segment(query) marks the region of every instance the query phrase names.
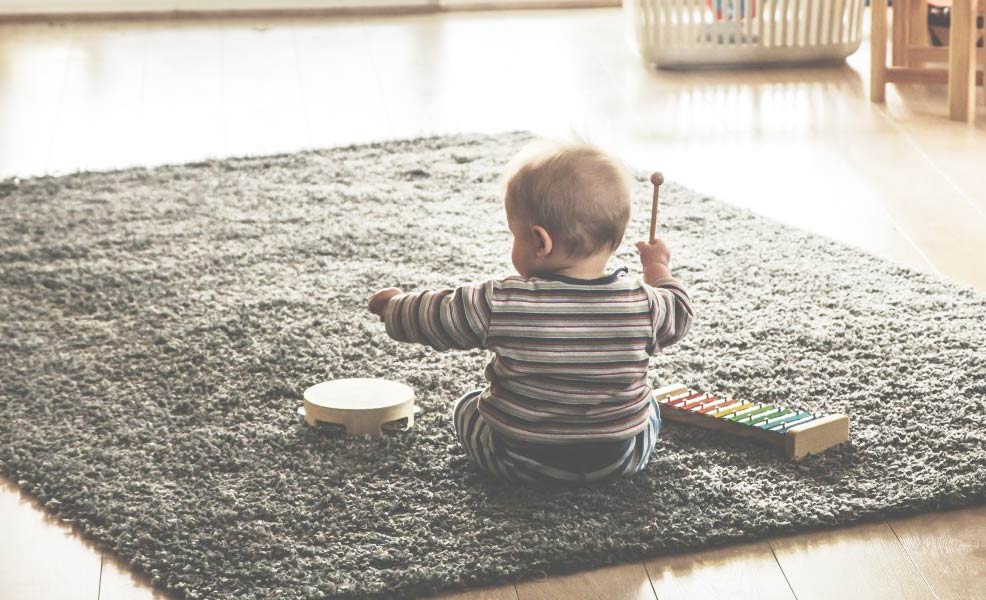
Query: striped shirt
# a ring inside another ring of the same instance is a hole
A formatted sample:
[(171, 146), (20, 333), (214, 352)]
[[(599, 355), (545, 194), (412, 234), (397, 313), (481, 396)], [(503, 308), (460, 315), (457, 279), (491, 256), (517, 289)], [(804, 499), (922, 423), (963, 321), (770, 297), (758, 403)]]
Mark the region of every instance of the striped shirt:
[(543, 444), (566, 444), (623, 440), (633, 437), (647, 427), (652, 390), (647, 377), (649, 357), (681, 339), (689, 329), (693, 315), (689, 296), (681, 283), (670, 276), (650, 286), (627, 275), (625, 268), (593, 281), (557, 276), (550, 278), (513, 276), (449, 289), (402, 294), (391, 299), (383, 313), (387, 332), (394, 340), (426, 344), (438, 350), (484, 348), (494, 353), (484, 373), (489, 384), (478, 399), (478, 411), (496, 433), (510, 440)]

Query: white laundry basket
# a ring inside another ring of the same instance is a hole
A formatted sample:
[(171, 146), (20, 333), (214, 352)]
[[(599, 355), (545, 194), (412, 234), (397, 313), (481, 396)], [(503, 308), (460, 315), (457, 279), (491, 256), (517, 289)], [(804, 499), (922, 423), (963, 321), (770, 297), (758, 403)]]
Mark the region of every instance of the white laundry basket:
[(684, 68), (705, 65), (753, 65), (795, 63), (841, 60), (853, 53), (859, 46), (862, 36), (863, 0), (623, 0), (630, 40), (643, 59), (661, 68)]

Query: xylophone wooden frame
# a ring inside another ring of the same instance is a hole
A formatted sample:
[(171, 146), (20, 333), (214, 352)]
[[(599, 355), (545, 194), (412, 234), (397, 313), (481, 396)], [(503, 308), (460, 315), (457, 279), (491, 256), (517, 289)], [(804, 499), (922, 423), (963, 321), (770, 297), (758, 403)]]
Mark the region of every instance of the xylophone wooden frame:
[(706, 394), (707, 402), (699, 402), (687, 409), (669, 405), (668, 401), (687, 393), (697, 393), (683, 384), (677, 383), (655, 390), (654, 395), (660, 409), (661, 419), (728, 433), (735, 436), (750, 439), (773, 447), (789, 458), (797, 460), (811, 454), (820, 452), (849, 440), (849, 417), (843, 414), (817, 416), (802, 424), (773, 431), (737, 421), (718, 418), (712, 412), (704, 413), (696, 412), (719, 402), (717, 411), (729, 414), (723, 408), (730, 402), (742, 402), (750, 405), (746, 410), (753, 410), (775, 405), (735, 400), (729, 397)]

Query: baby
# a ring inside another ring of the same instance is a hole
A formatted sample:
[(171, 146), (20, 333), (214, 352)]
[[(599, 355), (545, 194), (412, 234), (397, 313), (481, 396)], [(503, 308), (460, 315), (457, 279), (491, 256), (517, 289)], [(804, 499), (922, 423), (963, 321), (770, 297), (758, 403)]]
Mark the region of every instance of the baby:
[(453, 407), (455, 433), (472, 463), (496, 477), (540, 483), (592, 482), (635, 473), (645, 467), (662, 426), (647, 375), (649, 356), (680, 340), (691, 326), (692, 310), (687, 291), (669, 272), (670, 251), (662, 241), (636, 243), (643, 268), (643, 282), (629, 275), (625, 267), (606, 273), (607, 262), (622, 241), (630, 213), (629, 181), (621, 165), (597, 149), (583, 144), (541, 143), (527, 147), (507, 168), (504, 206), (513, 240), (512, 261), (518, 275), (448, 289), (408, 293), (392, 287), (378, 291), (369, 299), (369, 310), (384, 321), (388, 335), (398, 341), (426, 344), (438, 350), (484, 348), (494, 353), (485, 370), (486, 387), (463, 395)]

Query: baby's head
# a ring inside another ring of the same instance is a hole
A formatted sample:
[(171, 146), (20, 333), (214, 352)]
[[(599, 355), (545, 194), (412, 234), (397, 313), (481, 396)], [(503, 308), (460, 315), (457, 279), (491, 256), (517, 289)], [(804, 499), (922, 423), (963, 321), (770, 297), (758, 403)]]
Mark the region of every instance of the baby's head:
[(560, 272), (585, 263), (599, 264), (603, 266), (622, 241), (630, 213), (629, 181), (625, 170), (619, 162), (591, 145), (582, 143), (536, 142), (523, 149), (507, 168), (505, 186), (505, 207), (509, 225), (514, 237), (512, 260), (519, 273), (524, 276)]

